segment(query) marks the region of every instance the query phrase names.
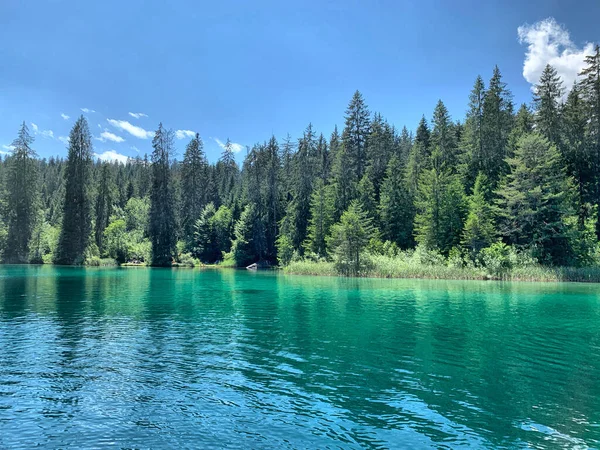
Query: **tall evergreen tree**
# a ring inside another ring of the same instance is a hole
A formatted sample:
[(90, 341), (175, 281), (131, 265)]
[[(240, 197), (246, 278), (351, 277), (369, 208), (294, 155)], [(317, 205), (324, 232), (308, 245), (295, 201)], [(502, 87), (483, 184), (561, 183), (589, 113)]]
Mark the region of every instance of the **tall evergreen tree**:
[(442, 157), (444, 163), (449, 170), (455, 172), (457, 168), (458, 159), (456, 139), (455, 131), (448, 110), (440, 99), (434, 109), (433, 118), (433, 129), (431, 135), (431, 143), (434, 149), (438, 149)]
[(483, 164), (484, 157), (483, 140), (482, 136), (483, 130), (483, 105), (485, 94), (485, 85), (481, 76), (477, 76), (472, 90), (469, 96), (469, 104), (464, 127), (464, 132), (462, 136), (460, 144), (464, 157), (464, 166), (463, 168), (465, 184), (469, 191), (473, 184), (478, 173), (484, 169)]
[(104, 162), (101, 167), (99, 185), (96, 201), (95, 214), (96, 214), (95, 225), (95, 242), (101, 252), (104, 248), (104, 232), (109, 224), (113, 209), (113, 193), (114, 189), (113, 184), (110, 163)]
[(173, 132), (164, 128), (161, 122), (152, 141), (153, 150), (152, 157), (152, 184), (150, 197), (151, 203), (149, 222), (149, 233), (152, 246), (152, 252), (151, 265), (156, 266), (171, 266), (176, 249), (177, 231), (175, 209), (175, 202), (171, 170), (171, 159), (174, 151), (173, 146)]
[(238, 166), (235, 160), (235, 155), (233, 149), (233, 144), (228, 137), (218, 164), (220, 180), (219, 187), (219, 196), (222, 203), (230, 207), (235, 203), (235, 190), (239, 172)]
[(492, 206), (489, 201), (491, 195), (485, 174), (480, 173), (476, 179), (472, 194), (469, 199), (468, 214), (465, 223), (462, 242), (463, 246), (467, 248), (473, 257), (477, 256), (481, 250), (493, 243), (496, 235)]
[(558, 148), (560, 148), (560, 104), (561, 98), (565, 91), (562, 82), (555, 68), (547, 64), (540, 77), (539, 81), (535, 86), (534, 97), (536, 130)]
[(8, 170), (6, 180), (7, 199), (6, 201), (8, 230), (4, 255), (4, 261), (10, 263), (25, 263), (29, 261), (30, 243), (38, 215), (39, 203), (38, 175), (36, 154), (30, 145), (34, 142), (24, 121), (13, 144), (12, 156), (7, 160)]
[(362, 95), (359, 91), (355, 91), (346, 111), (345, 120), (345, 127), (342, 134), (342, 139), (345, 149), (348, 153), (352, 169), (356, 180), (360, 180), (365, 173), (367, 162), (367, 139), (370, 128), (370, 114), (366, 104)]
[(76, 122), (70, 133), (68, 154), (65, 172), (65, 194), (62, 226), (55, 256), (55, 263), (66, 265), (83, 263), (91, 234), (91, 191), (92, 151), (91, 136), (86, 118), (81, 116)]
[(579, 85), (575, 83), (568, 96), (562, 112), (562, 136), (560, 140), (563, 159), (566, 163), (568, 175), (574, 179), (577, 191), (578, 213), (580, 220), (580, 225), (583, 226), (590, 212), (589, 203), (594, 201), (593, 194), (594, 182), (593, 163), (586, 140), (586, 129), (588, 121), (588, 117), (584, 103), (581, 97), (581, 91)]
[(502, 78), (499, 68), (496, 66), (484, 97), (481, 135), (483, 152), (480, 169), (486, 176), (492, 185), (496, 184), (500, 177), (507, 172), (508, 168), (505, 162), (508, 139), (512, 128), (513, 116), (512, 94), (511, 94)]
[(327, 257), (326, 239), (330, 232), (330, 229), (333, 223), (334, 213), (334, 203), (332, 185), (326, 185), (323, 179), (319, 178), (315, 181), (315, 185), (311, 199), (311, 206), (307, 240), (305, 244), (305, 249), (310, 252), (320, 257)]
[(394, 155), (391, 159), (386, 170), (386, 176), (381, 188), (380, 209), (381, 225), (384, 239), (394, 242), (401, 248), (406, 249), (412, 246), (413, 242), (413, 228), (414, 212), (413, 199), (405, 183), (403, 175), (404, 169), (399, 156)]
[(586, 132), (588, 144), (590, 147), (590, 155), (595, 176), (593, 190), (593, 200), (597, 210), (596, 233), (600, 240), (600, 45), (595, 45), (593, 54), (585, 57), (586, 67), (580, 72), (581, 80), (581, 93), (586, 105), (588, 119), (587, 132)]
[(193, 247), (194, 226), (200, 215), (207, 201), (208, 163), (203, 148), (203, 143), (198, 133), (195, 136), (188, 144), (185, 151), (181, 169), (182, 169), (182, 225), (183, 237), (186, 242), (189, 249)]
[(509, 244), (528, 249), (543, 263), (564, 264), (571, 262), (573, 257), (569, 240), (569, 228), (574, 221), (569, 221), (569, 217), (574, 217), (574, 211), (571, 204), (573, 191), (571, 181), (566, 175), (558, 150), (545, 138), (536, 133), (522, 137), (513, 158), (508, 159), (511, 170), (497, 192), (500, 209), (500, 231)]

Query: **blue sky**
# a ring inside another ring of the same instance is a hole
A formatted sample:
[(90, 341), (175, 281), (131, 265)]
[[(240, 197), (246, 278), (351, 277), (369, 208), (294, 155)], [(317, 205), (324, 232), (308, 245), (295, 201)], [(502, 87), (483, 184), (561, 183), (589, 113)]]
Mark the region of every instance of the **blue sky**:
[(215, 161), (227, 136), (242, 148), (275, 136), (282, 139), (288, 132), (296, 139), (309, 122), (328, 136), (335, 124), (343, 125), (343, 112), (355, 89), (362, 91), (371, 111), (381, 112), (393, 125), (414, 129), (423, 113), (429, 120), (437, 99), (443, 99), (455, 120), (463, 118), (472, 84), (478, 73), (487, 81), (494, 65), (498, 64), (517, 104), (531, 101), (530, 87), (547, 61), (556, 65), (570, 84), (590, 43), (599, 41), (597, 19), (600, 15), (600, 2), (543, 0), (521, 1), (303, 1), (208, 2), (190, 1), (37, 1), (1, 0), (0, 5), (0, 151), (7, 151), (23, 119), (36, 133), (35, 148), (41, 156), (66, 155), (65, 139), (77, 115), (86, 114), (94, 137), (94, 151), (107, 158), (151, 153), (151, 135), (160, 121), (183, 137), (175, 141), (181, 158), (191, 130), (201, 133), (210, 160)]

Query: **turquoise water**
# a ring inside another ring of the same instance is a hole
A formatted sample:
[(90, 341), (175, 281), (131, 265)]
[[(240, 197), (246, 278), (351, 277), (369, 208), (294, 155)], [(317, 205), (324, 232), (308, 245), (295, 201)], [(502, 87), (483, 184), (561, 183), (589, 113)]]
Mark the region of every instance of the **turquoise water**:
[(600, 439), (600, 285), (318, 278), (228, 270), (151, 269), (141, 268), (102, 269), (0, 266), (0, 448), (195, 448), (228, 446), (233, 448), (496, 447), (595, 447)]

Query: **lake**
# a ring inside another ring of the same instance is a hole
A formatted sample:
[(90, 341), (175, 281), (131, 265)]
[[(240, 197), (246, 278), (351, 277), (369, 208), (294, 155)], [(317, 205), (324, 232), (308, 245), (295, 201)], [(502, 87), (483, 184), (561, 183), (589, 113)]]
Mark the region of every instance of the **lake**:
[(123, 268), (60, 268), (48, 266), (0, 266), (0, 448), (97, 448), (195, 448), (228, 446), (233, 448), (496, 447), (598, 447), (600, 436), (600, 286), (591, 284), (509, 283), (461, 281), (352, 279), (291, 276), (274, 273), (222, 270)]

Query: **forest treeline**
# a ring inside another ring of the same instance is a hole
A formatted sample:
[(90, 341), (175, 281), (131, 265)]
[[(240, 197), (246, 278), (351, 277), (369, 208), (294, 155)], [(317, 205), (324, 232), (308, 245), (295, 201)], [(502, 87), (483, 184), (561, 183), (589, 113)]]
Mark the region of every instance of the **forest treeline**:
[(340, 274), (361, 274), (377, 255), (395, 256), (415, 250), (463, 264), (480, 265), (503, 264), (515, 257), (548, 266), (594, 266), (600, 264), (599, 236), (600, 172), (600, 50), (597, 45), (578, 81), (564, 98), (566, 88), (553, 67), (547, 66), (534, 90), (532, 103), (515, 108), (510, 91), (496, 66), (488, 82), (478, 75), (471, 92), (465, 119), (455, 122), (440, 99), (429, 121), (424, 115), (414, 132), (396, 128), (377, 113), (371, 114), (361, 93), (355, 92), (345, 112), (343, 127), (326, 137), (309, 124), (300, 138), (271, 139), (248, 148), (241, 168), (237, 165), (232, 144), (228, 141), (217, 163), (209, 165), (198, 133), (186, 146), (182, 160), (175, 160), (174, 133), (160, 125), (154, 134), (152, 155), (131, 159), (125, 164), (94, 161), (91, 135), (85, 117), (80, 117), (71, 130), (67, 159), (38, 159), (26, 124), (21, 125), (12, 154), (1, 162), (0, 246), (4, 263), (102, 264), (104, 259), (161, 266), (213, 263), (242, 266), (256, 262), (284, 266), (296, 261), (329, 261)]

